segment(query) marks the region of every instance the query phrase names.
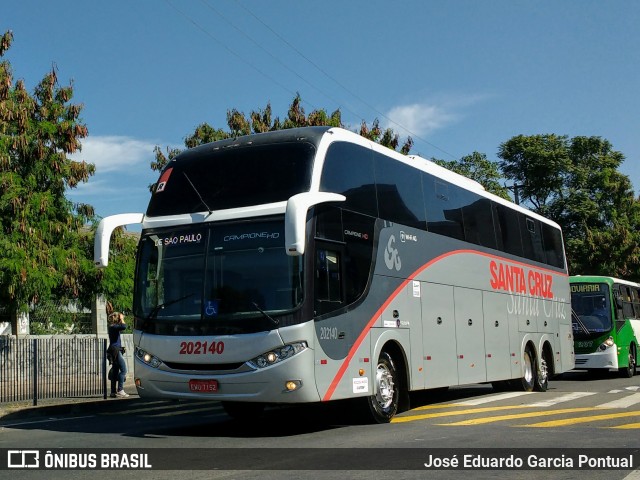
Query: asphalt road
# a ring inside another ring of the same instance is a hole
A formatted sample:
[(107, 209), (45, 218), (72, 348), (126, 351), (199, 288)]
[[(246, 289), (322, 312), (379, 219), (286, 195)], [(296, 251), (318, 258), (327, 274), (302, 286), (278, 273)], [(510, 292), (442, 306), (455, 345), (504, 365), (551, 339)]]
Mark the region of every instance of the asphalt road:
[[(553, 461), (561, 464), (577, 453), (616, 457), (631, 452), (636, 463), (640, 462), (640, 378), (594, 377), (582, 372), (572, 372), (551, 383), (546, 393), (496, 392), (488, 385), (474, 385), (412, 396), (412, 409), (399, 415), (388, 425), (361, 424), (353, 412), (356, 406), (351, 402), (339, 402), (323, 405), (270, 408), (259, 421), (241, 422), (230, 419), (216, 402), (147, 401), (137, 398), (63, 404), (16, 410), (0, 417), (0, 449), (40, 449), (53, 452), (89, 452), (98, 455), (119, 452), (146, 454), (152, 470), (118, 471), (116, 475), (133, 478), (173, 479), (177, 476), (191, 478), (278, 479), (292, 475), (295, 479), (458, 478), (466, 474), (474, 478), (541, 478), (610, 479), (640, 478), (639, 472), (609, 468), (516, 470), (506, 467), (496, 470), (428, 470), (423, 465), (432, 459), (438, 463), (478, 452), (487, 457), (528, 459), (533, 454), (538, 462), (550, 456)], [(32, 470), (0, 470), (0, 478), (39, 478), (62, 479), (114, 477), (114, 470)]]

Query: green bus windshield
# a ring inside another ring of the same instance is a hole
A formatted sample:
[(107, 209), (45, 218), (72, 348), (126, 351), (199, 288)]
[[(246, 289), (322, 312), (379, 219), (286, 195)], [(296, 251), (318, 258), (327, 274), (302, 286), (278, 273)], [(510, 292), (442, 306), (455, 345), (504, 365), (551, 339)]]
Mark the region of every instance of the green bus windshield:
[(575, 338), (587, 338), (602, 335), (603, 333), (611, 331), (613, 327), (610, 288), (606, 283), (577, 283), (571, 285), (571, 300), (572, 308), (575, 314), (573, 317), (573, 330)]

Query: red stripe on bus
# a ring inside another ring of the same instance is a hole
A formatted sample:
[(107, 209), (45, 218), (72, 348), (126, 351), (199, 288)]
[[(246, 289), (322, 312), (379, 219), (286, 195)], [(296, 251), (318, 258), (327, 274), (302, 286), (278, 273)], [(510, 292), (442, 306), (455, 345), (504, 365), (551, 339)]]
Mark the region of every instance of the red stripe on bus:
[(339, 369), (331, 383), (322, 401), (329, 401), (335, 392), (337, 387), (355, 354), (372, 326), (380, 315), (405, 287), (408, 283), (425, 270), (434, 264), (448, 257), (461, 254), (469, 254), (482, 256), (528, 267), (544, 271), (550, 272), (556, 275), (565, 276), (569, 274), (565, 272), (558, 272), (547, 268), (534, 266), (523, 262), (508, 259), (487, 253), (470, 250), (458, 250), (443, 254), (431, 260), (419, 268), (397, 287), (396, 289), (378, 309), (359, 335)]

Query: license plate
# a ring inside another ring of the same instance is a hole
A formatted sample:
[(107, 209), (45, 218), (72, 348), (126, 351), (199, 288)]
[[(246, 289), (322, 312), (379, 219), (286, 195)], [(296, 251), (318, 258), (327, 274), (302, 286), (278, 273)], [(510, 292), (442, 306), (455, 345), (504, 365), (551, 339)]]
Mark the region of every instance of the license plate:
[(202, 393), (216, 393), (218, 390), (218, 380), (197, 380), (193, 379), (189, 381), (189, 388), (191, 392)]

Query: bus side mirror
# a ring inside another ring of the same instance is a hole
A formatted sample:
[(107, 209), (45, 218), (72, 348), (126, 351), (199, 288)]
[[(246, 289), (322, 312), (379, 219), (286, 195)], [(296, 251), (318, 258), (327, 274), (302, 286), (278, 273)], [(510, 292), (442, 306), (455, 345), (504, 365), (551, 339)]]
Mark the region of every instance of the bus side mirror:
[(340, 194), (325, 192), (305, 192), (292, 196), (287, 202), (285, 216), (285, 247), (287, 255), (292, 256), (298, 256), (303, 255), (305, 250), (306, 226), (306, 219), (309, 208), (322, 203), (331, 202), (338, 202), (345, 201), (346, 197)]
[(142, 223), (144, 216), (142, 213), (130, 213), (128, 214), (121, 214), (109, 216), (102, 219), (99, 224), (96, 231), (94, 243), (94, 263), (97, 268), (105, 268), (108, 264), (108, 260), (110, 240), (111, 235), (114, 229), (120, 226)]

